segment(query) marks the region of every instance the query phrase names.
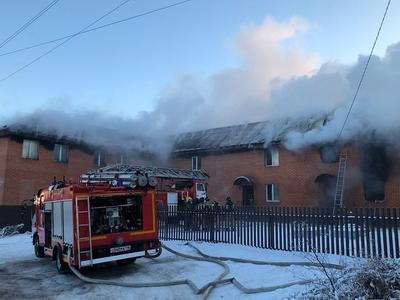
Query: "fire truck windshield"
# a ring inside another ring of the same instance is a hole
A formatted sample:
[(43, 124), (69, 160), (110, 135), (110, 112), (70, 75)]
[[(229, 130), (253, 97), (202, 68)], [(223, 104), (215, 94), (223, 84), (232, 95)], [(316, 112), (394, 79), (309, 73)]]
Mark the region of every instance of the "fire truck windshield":
[(198, 183), (197, 186), (197, 190), (199, 191), (203, 191), (201, 192), (205, 191), (204, 184), (202, 184)]
[(90, 198), (91, 208), (91, 227), (92, 235), (141, 230), (143, 229), (142, 218), (142, 196), (135, 195), (131, 196), (96, 197)]

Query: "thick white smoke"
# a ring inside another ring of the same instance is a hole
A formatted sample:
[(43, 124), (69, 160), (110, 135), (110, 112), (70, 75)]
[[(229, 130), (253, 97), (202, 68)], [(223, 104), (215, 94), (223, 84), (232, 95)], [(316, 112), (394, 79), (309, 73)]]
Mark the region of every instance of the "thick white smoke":
[[(357, 63), (351, 66), (344, 66), (336, 65), (333, 72), (325, 72), (331, 67), (325, 64), (314, 76), (295, 79), (288, 82), (273, 94), (270, 102), (272, 115), (268, 118), (303, 118), (330, 113), (329, 120), (324, 126), (305, 133), (293, 132), (287, 136), (286, 145), (290, 148), (296, 148), (315, 143), (320, 143), (332, 141), (336, 139), (341, 129), (358, 84), (359, 80), (367, 59), (367, 56), (360, 56)], [(400, 42), (389, 47), (383, 57), (374, 56), (371, 61), (361, 88), (342, 135), (341, 139), (345, 141), (369, 138), (383, 140), (395, 144), (399, 144), (400, 120), (398, 113), (400, 106)]]
[[(280, 130), (280, 120), (296, 121), (331, 114), (325, 126), (316, 128), (306, 133), (294, 131), (287, 133), (286, 146), (292, 149), (315, 143), (327, 142), (335, 139), (340, 129), (366, 60), (362, 55), (354, 65), (343, 65), (337, 62), (329, 62), (320, 66), (318, 55), (301, 51), (301, 37), (307, 29), (307, 21), (294, 16), (288, 22), (280, 22), (268, 17), (260, 26), (250, 25), (242, 28), (233, 41), (240, 59), (240, 65), (235, 68), (226, 69), (207, 78), (199, 78), (193, 75), (181, 76), (162, 90), (153, 110), (139, 113), (136, 117), (129, 119), (97, 112), (72, 112), (62, 107), (44, 108), (27, 115), (13, 117), (3, 121), (6, 125), (24, 124), (35, 130), (48, 132), (63, 136), (81, 139), (89, 143), (112, 148), (131, 149), (154, 152), (166, 157), (172, 144), (171, 136), (182, 132), (256, 121), (271, 120), (275, 125), (266, 129), (266, 137), (273, 139), (275, 129)], [(400, 43), (388, 48), (385, 57), (373, 57), (364, 82), (343, 136), (347, 139), (374, 131), (381, 136), (393, 137), (392, 133), (400, 124), (397, 113), (400, 84)]]
[(268, 17), (260, 26), (250, 25), (243, 28), (233, 40), (241, 62), (240, 67), (224, 70), (205, 79), (190, 75), (181, 76), (162, 90), (153, 110), (139, 113), (136, 117), (128, 119), (91, 111), (73, 111), (73, 102), (66, 105), (55, 105), (51, 108), (41, 108), (28, 115), (18, 115), (2, 121), (8, 125), (25, 125), (35, 131), (46, 132), (62, 137), (69, 137), (83, 140), (91, 144), (109, 147), (155, 152), (163, 156), (167, 156), (171, 146), (171, 135), (187, 131), (265, 119), (272, 90), (290, 79), (311, 74), (318, 66), (318, 55), (302, 53), (298, 45), (298, 37), (307, 30), (307, 21), (295, 16), (286, 22), (278, 22)]

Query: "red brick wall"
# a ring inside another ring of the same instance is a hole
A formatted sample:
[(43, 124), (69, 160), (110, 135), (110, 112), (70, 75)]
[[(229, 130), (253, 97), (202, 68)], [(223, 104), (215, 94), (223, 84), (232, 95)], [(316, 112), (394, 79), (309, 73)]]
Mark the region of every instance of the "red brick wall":
[[(69, 155), (69, 159), (68, 163), (57, 162), (53, 161), (53, 151), (46, 148), (40, 145), (38, 160), (28, 160), (22, 158), (22, 144), (15, 141), (2, 138), (1, 141), (8, 140), (8, 148), (5, 166), (6, 170), (5, 175), (5, 181), (3, 198), (0, 198), (0, 205), (15, 205), (20, 204), (23, 200), (31, 198), (38, 189), (48, 186), (52, 181), (54, 176), (61, 180), (64, 175), (67, 180), (71, 178), (75, 181), (78, 181), (79, 175), (88, 170), (94, 168), (93, 161), (93, 155), (85, 152), (79, 149), (70, 148)], [(1, 175), (1, 159), (0, 161), (0, 177)], [(4, 149), (1, 144), (0, 149)]]
[[(218, 154), (202, 156), (202, 167), (209, 174), (208, 187), (208, 194), (211, 199), (223, 203), (228, 195), (232, 197), (233, 201), (238, 205), (242, 205), (242, 192), (238, 187), (233, 185), (234, 180), (239, 176), (250, 176), (254, 181), (255, 202), (257, 206), (273, 205), (288, 206), (319, 206), (323, 198), (323, 192), (321, 186), (314, 182), (317, 176), (324, 173), (337, 175), (338, 163), (325, 163), (321, 161), (318, 149), (313, 148), (295, 152), (280, 148), (280, 166), (265, 167), (264, 160), (264, 150), (251, 150), (242, 152)], [(348, 207), (400, 207), (400, 187), (399, 183), (400, 175), (395, 171), (386, 185), (386, 200), (382, 203), (372, 203), (364, 200), (359, 168), (360, 164), (360, 157), (358, 148), (348, 148), (348, 165), (345, 182), (344, 205)], [(266, 195), (265, 188), (268, 183), (275, 183), (279, 185), (280, 203), (275, 203), (266, 202)], [(191, 158), (175, 158), (170, 160), (170, 166), (191, 169)]]

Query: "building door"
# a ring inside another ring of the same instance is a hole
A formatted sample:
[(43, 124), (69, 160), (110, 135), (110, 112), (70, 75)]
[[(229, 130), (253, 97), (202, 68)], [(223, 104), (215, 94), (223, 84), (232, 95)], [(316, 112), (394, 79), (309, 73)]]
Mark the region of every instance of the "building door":
[(242, 186), (243, 200), (243, 206), (253, 206), (254, 204), (254, 190), (253, 185), (244, 185)]

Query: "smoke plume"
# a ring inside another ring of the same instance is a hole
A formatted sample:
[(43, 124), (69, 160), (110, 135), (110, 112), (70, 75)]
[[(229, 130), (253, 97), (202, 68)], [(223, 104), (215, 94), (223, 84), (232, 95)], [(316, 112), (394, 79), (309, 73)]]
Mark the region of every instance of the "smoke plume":
[[(279, 22), (269, 17), (260, 25), (248, 25), (242, 28), (234, 39), (234, 44), (240, 63), (237, 67), (226, 69), (207, 78), (200, 78), (194, 75), (183, 75), (160, 91), (160, 95), (155, 103), (153, 110), (139, 113), (136, 117), (127, 118), (90, 111), (76, 112), (59, 108), (42, 108), (27, 115), (19, 115), (3, 120), (5, 124), (15, 126), (25, 125), (34, 130), (53, 133), (58, 136), (77, 138), (92, 144), (109, 147), (154, 152), (166, 157), (171, 147), (171, 136), (188, 131), (265, 120), (270, 122), (265, 134), (267, 142), (274, 138), (283, 125), (290, 129), (292, 124), (296, 124), (302, 120), (317, 120), (326, 115), (326, 121), (305, 132), (294, 129), (286, 131), (284, 142), (289, 149), (296, 149), (315, 143), (327, 143), (336, 139), (344, 120), (367, 58), (361, 55), (353, 65), (344, 65), (338, 62), (328, 62), (320, 66), (318, 54), (305, 52), (301, 47), (301, 38), (308, 30), (308, 22), (298, 17), (294, 17), (287, 21)], [(394, 143), (398, 135), (393, 133), (400, 125), (398, 114), (400, 89), (400, 43), (389, 47), (384, 57), (373, 56), (371, 63), (343, 135), (344, 140), (359, 138), (376, 134)]]
[[(305, 119), (326, 114), (328, 116), (326, 124), (304, 133), (294, 131), (287, 135), (286, 146), (294, 149), (314, 143), (324, 143), (336, 140), (343, 124), (367, 58), (366, 56), (360, 56), (358, 60), (354, 65), (348, 66), (335, 64), (333, 68), (330, 63), (323, 65), (317, 73), (310, 77), (306, 77), (290, 80), (282, 87), (274, 92), (271, 97), (269, 118)], [(373, 139), (378, 137), (385, 142), (398, 146), (400, 122), (397, 113), (400, 107), (399, 101), (400, 89), (400, 42), (388, 47), (384, 57), (372, 57), (368, 70), (353, 108), (349, 117), (341, 138), (342, 141)]]

